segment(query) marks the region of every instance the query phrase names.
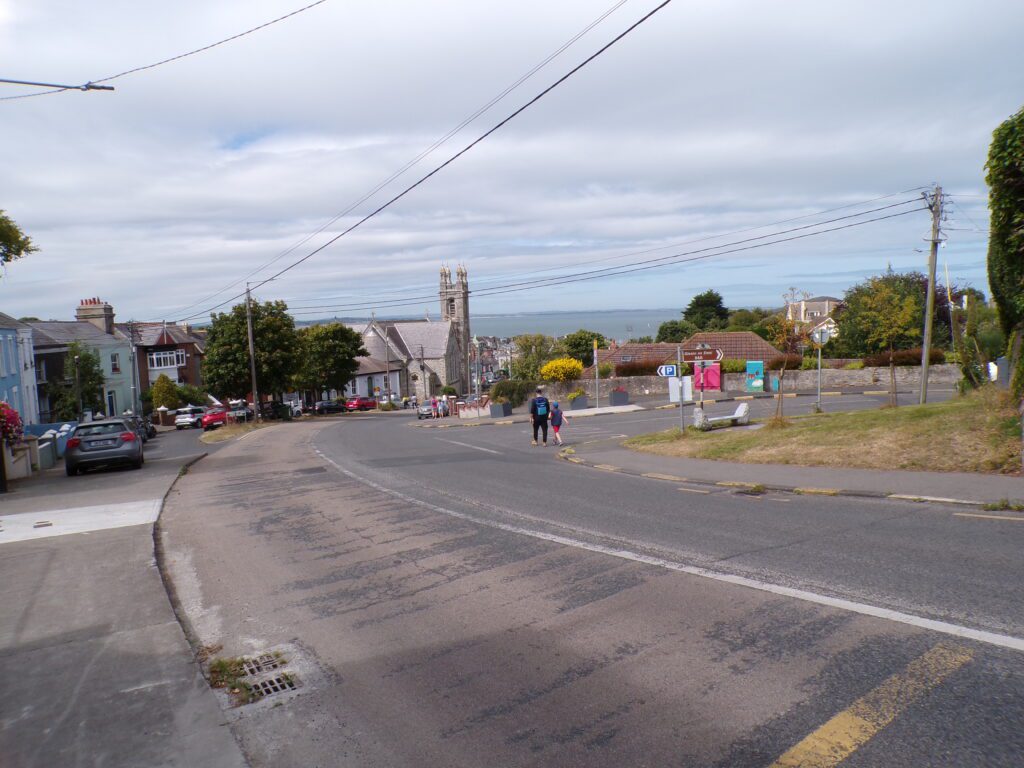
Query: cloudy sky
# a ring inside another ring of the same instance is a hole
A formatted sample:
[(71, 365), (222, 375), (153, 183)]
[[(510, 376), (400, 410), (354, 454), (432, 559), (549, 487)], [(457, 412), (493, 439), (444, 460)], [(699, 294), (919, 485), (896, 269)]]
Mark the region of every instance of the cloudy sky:
[[(260, 298), (283, 298), (305, 317), (356, 314), (350, 307), (390, 303), (377, 314), (434, 312), (438, 267), (463, 262), (469, 270), (475, 312), (684, 306), (693, 294), (715, 286), (731, 306), (778, 305), (788, 287), (837, 295), (866, 274), (924, 267), (930, 219), (926, 210), (759, 249), (722, 254), (733, 243), (847, 216), (827, 228), (910, 210), (921, 189), (938, 181), (952, 195), (941, 258), (956, 279), (987, 291), (984, 162), (992, 129), (1024, 105), (1024, 2), (855, 2), (674, 1), (580, 72), (379, 216), (256, 292)], [(72, 92), (0, 102), (0, 206), (32, 236), (40, 251), (9, 266), (0, 280), (0, 312), (69, 319), (81, 297), (99, 296), (114, 304), (119, 319), (204, 319), (211, 308), (309, 253), (493, 126), (658, 4), (655, 0), (447, 2), (329, 0), (294, 17), (204, 53), (115, 80), (116, 92)], [(181, 0), (175, 3), (0, 0), (0, 77), (71, 84), (94, 80), (209, 44), (300, 8), (303, 0)], [(704, 260), (601, 279), (487, 295), (488, 288), (710, 248)], [(603, 20), (494, 106), (367, 201), (358, 201), (610, 10)], [(23, 95), (37, 89), (0, 84), (0, 96)]]

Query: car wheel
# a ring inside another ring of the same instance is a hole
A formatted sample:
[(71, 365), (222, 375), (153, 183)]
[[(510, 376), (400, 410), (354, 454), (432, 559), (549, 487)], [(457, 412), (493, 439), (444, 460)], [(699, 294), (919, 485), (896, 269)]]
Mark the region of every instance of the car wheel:
[(183, 427), (179, 425), (174, 425), (176, 426), (176, 430), (182, 430), (183, 428)]
[(66, 475), (70, 477), (78, 475), (78, 467), (71, 465), (66, 465), (65, 470), (66, 468)]

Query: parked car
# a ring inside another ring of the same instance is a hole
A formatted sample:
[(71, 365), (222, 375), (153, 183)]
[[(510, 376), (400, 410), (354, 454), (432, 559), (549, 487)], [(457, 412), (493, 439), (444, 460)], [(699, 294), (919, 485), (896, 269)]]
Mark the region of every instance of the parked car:
[(290, 420), (292, 417), (292, 410), (290, 405), (283, 402), (273, 401), (261, 403), (260, 410), (263, 420), (274, 420), (283, 419)]
[(199, 406), (187, 406), (182, 408), (177, 409), (175, 420), (175, 427), (179, 430), (186, 428), (202, 428), (202, 418), (207, 409)]
[(64, 455), (66, 474), (73, 477), (86, 468), (127, 464), (137, 469), (143, 467), (144, 459), (142, 441), (129, 421), (125, 419), (107, 419), (80, 424), (76, 427), (66, 443)]
[(345, 404), (345, 409), (348, 411), (357, 411), (369, 410), (377, 408), (377, 402), (374, 398), (362, 396), (356, 396), (348, 399)]
[(432, 418), (433, 414), (432, 407), (430, 403), (420, 404), (417, 408), (417, 416), (418, 420), (426, 418)]
[(133, 415), (124, 415), (121, 418), (128, 423), (142, 441), (144, 443), (148, 441), (149, 435), (141, 418)]
[(225, 424), (228, 423), (229, 413), (228, 409), (221, 407), (215, 407), (208, 410), (202, 417), (202, 427), (204, 431), (208, 431)]
[(345, 404), (337, 401), (327, 400), (329, 401), (316, 401), (314, 408), (314, 413), (318, 415), (322, 415), (330, 413), (339, 413), (345, 411)]

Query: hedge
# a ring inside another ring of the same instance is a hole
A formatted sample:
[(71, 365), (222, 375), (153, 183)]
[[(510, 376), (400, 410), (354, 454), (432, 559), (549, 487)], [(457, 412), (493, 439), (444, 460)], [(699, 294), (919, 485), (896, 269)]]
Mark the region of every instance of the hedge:
[(538, 382), (521, 380), (502, 380), (492, 385), (489, 393), (492, 400), (502, 397), (507, 399), (514, 407), (518, 406), (532, 398), (538, 385)]
[[(898, 366), (921, 366), (922, 348), (896, 350), (893, 354), (893, 365)], [(885, 352), (864, 357), (864, 365), (870, 367), (889, 367), (889, 352)], [(930, 352), (929, 359), (930, 364), (940, 364), (945, 362), (945, 356), (944, 351), (932, 348)]]
[(785, 355), (780, 355), (770, 360), (765, 368), (768, 370), (781, 370), (785, 364), (786, 370), (793, 370), (800, 369), (803, 359), (802, 355), (793, 353)]

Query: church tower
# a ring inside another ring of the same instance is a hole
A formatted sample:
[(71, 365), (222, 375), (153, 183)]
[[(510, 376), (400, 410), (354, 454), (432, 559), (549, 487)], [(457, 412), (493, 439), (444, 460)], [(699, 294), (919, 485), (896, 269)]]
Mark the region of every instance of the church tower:
[(472, 381), (469, 356), (471, 340), (469, 313), (469, 293), (467, 272), (464, 266), (458, 265), (456, 272), (456, 281), (453, 285), (450, 267), (445, 266), (441, 268), (440, 290), (441, 318), (452, 322), (454, 328), (459, 358), (459, 368), (462, 388), (467, 392), (472, 391)]

